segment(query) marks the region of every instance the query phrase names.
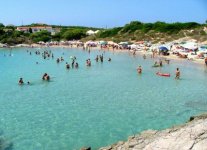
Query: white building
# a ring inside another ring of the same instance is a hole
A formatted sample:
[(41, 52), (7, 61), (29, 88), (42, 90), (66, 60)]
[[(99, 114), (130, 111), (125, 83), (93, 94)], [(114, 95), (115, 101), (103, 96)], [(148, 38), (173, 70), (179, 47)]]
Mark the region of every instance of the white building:
[(19, 31), (22, 31), (26, 33), (29, 33), (31, 28), (32, 33), (39, 32), (43, 30), (45, 30), (49, 32), (53, 35), (59, 32), (61, 30), (57, 29), (54, 29), (50, 26), (36, 26), (32, 27), (17, 27), (18, 32)]

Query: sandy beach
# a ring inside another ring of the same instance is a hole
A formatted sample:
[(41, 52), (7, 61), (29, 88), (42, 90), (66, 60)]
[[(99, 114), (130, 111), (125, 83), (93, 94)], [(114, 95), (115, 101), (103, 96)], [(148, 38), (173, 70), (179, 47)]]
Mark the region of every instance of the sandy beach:
[[(156, 54), (154, 59), (161, 59), (178, 60), (187, 60), (200, 65), (205, 65), (204, 60), (202, 59), (198, 59), (190, 60), (186, 58), (181, 58), (175, 55), (170, 52), (170, 55), (167, 56), (161, 55)], [(96, 50), (98, 49), (102, 51), (111, 51), (119, 53), (131, 53), (131, 55), (134, 51), (135, 50), (121, 49), (114, 49), (110, 47), (111, 48), (102, 48), (99, 46), (97, 47), (91, 47), (90, 50)], [(61, 45), (52, 45), (48, 47), (55, 48), (68, 48), (66, 49), (74, 48), (78, 49), (83, 50), (83, 47), (77, 47), (76, 45), (72, 45), (72, 48), (71, 46)], [(137, 51), (136, 50), (136, 55), (145, 55), (149, 57), (151, 57), (152, 53), (151, 51), (141, 50)], [(45, 46), (37, 44), (32, 44), (31, 47), (36, 48), (46, 48), (49, 46)]]

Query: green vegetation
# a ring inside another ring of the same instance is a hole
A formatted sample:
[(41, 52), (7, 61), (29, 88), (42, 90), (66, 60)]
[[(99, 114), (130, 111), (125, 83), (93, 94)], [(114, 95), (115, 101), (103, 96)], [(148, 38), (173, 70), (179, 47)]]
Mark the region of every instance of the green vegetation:
[(42, 31), (30, 34), (30, 37), (32, 41), (36, 43), (40, 41), (46, 42), (51, 40), (51, 33), (47, 32), (49, 31), (43, 30)]
[(144, 33), (146, 33), (152, 30), (157, 32), (168, 33), (176, 33), (180, 31), (180, 30), (187, 29), (191, 29), (202, 26), (203, 25), (194, 22), (184, 23), (173, 23), (171, 24), (163, 22), (147, 23), (142, 23), (138, 21), (133, 21), (129, 24), (127, 24), (123, 27), (110, 29), (105, 31), (100, 34), (100, 37), (108, 37), (116, 35), (120, 30), (120, 33), (124, 34), (125, 33), (132, 33), (138, 30)]
[(178, 22), (174, 23), (157, 22), (153, 23), (144, 23), (137, 21), (132, 21), (131, 23), (127, 24), (123, 27), (109, 29), (107, 30), (103, 30), (102, 32), (95, 36), (88, 37), (83, 40), (91, 40), (89, 39), (98, 40), (111, 40), (119, 42), (122, 41), (145, 40), (149, 40), (153, 42), (164, 41), (169, 41), (177, 39), (184, 37), (189, 36), (198, 40), (207, 40), (207, 38), (206, 34), (203, 30), (203, 26), (207, 26), (206, 24), (199, 24), (195, 22), (181, 23)]
[(51, 41), (70, 40), (77, 40), (86, 37), (86, 32), (89, 30), (98, 30), (98, 28), (94, 28), (77, 26), (60, 26), (52, 25), (53, 28), (60, 29), (60, 32), (55, 34), (56, 35), (50, 35), (52, 34), (45, 30), (39, 31), (41, 32), (32, 33), (32, 31), (31, 27), (38, 26), (48, 26), (50, 25), (42, 24), (32, 24), (24, 27), (30, 27), (28, 33), (26, 33), (19, 31), (16, 30), (16, 27), (10, 26), (4, 26), (1, 22), (0, 24), (0, 43), (6, 43), (10, 45), (12, 45), (26, 43), (28, 44), (40, 42), (41, 41), (46, 42)]
[(118, 28), (109, 29), (105, 31), (100, 33), (99, 36), (100, 38), (104, 38), (113, 36), (117, 35), (122, 28), (123, 27), (116, 27)]
[(0, 43), (16, 44), (25, 43), (29, 43), (29, 39), (25, 37), (29, 36), (25, 33), (15, 30), (15, 27), (7, 26), (6, 27), (1, 24), (0, 27)]
[(73, 39), (77, 40), (82, 38), (86, 36), (86, 31), (85, 30), (77, 29), (70, 29), (66, 31), (65, 31), (62, 36), (63, 39), (68, 40), (73, 40)]
[[(168, 23), (162, 22), (148, 23), (144, 23), (137, 21), (132, 21), (131, 23), (127, 24), (123, 27), (118, 27), (110, 29), (103, 30), (103, 29), (89, 27), (75, 26), (67, 26), (51, 25), (52, 27), (61, 30), (54, 35), (44, 30), (40, 31), (41, 32), (32, 33), (32, 29), (30, 27), (28, 33), (21, 32), (16, 30), (16, 27), (12, 26), (5, 26), (0, 22), (0, 43), (6, 43), (11, 45), (25, 43), (31, 44), (32, 43), (36, 43), (40, 41), (48, 42), (49, 41), (72, 40), (80, 40), (84, 41), (89, 40), (112, 40), (116, 42), (122, 41), (145, 40), (149, 40), (154, 42), (163, 41), (168, 41), (173, 40), (184, 37), (189, 36), (198, 40), (207, 40), (206, 32), (204, 32), (202, 28), (207, 27), (207, 24), (199, 24), (195, 22), (182, 23), (176, 22), (178, 23)], [(101, 30), (97, 35), (87, 36), (86, 33), (89, 30)], [(24, 27), (45, 26), (50, 26), (45, 24), (32, 24)]]

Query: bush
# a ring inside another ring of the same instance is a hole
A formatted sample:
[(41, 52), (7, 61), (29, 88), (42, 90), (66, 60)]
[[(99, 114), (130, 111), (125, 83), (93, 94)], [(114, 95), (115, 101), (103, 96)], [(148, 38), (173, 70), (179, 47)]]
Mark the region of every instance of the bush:
[(42, 31), (34, 33), (33, 32), (30, 36), (32, 40), (32, 41), (36, 43), (41, 41), (46, 42), (50, 41), (51, 39), (51, 35), (48, 31), (44, 30), (42, 30)]
[(69, 40), (78, 40), (86, 36), (86, 34), (83, 30), (79, 29), (70, 29), (65, 32), (64, 33), (62, 36), (64, 39)]
[(111, 37), (117, 35), (122, 28), (123, 27), (116, 27), (118, 28), (109, 29), (104, 31), (100, 33), (99, 37), (102, 38)]

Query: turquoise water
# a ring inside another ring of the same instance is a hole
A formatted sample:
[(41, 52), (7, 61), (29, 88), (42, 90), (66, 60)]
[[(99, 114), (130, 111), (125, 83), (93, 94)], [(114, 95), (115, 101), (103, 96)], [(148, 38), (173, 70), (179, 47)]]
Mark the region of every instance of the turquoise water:
[[(14, 145), (10, 149), (17, 150), (66, 150), (79, 149), (84, 146), (90, 146), (94, 149), (111, 144), (120, 140), (126, 140), (128, 136), (142, 131), (146, 129), (161, 129), (169, 127), (173, 125), (185, 122), (191, 115), (195, 115), (207, 111), (207, 101), (206, 97), (207, 93), (207, 67), (195, 64), (186, 60), (171, 61), (170, 65), (164, 64), (162, 71), (171, 73), (172, 77), (169, 78), (156, 76), (155, 72), (159, 70), (158, 68), (152, 68), (151, 66), (155, 60), (148, 58), (145, 60), (140, 56), (133, 57), (127, 53), (119, 53), (105, 52), (104, 58), (112, 57), (111, 63), (105, 60), (103, 64), (94, 62), (95, 56), (103, 52), (96, 50), (89, 53), (76, 49), (46, 48), (40, 50), (52, 50), (56, 58), (62, 56), (71, 64), (70, 56), (75, 55), (79, 64), (79, 69), (70, 69), (69, 71), (65, 69), (65, 62), (57, 64), (55, 59), (44, 60), (41, 56), (36, 56), (33, 51), (31, 56), (26, 52), (26, 48), (12, 49), (12, 56), (8, 56), (10, 51), (3, 48), (0, 53), (0, 134)], [(52, 78), (52, 82), (42, 82), (41, 77), (46, 71)], [(181, 71), (181, 80), (174, 80), (174, 73), (177, 66)], [(31, 85), (18, 86), (17, 82), (21, 76), (25, 82), (30, 81)], [(137, 65), (143, 65), (143, 75), (137, 75), (136, 71)], [(92, 59), (92, 67), (85, 67), (85, 61), (88, 57)], [(34, 51), (38, 49), (28, 49)], [(39, 64), (35, 64), (38, 60)]]

